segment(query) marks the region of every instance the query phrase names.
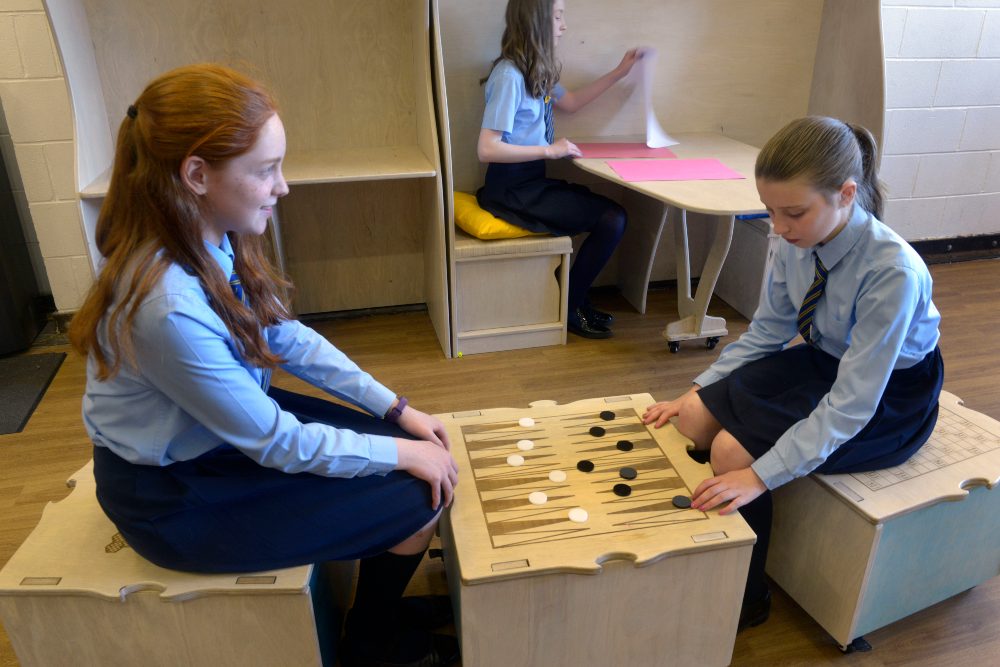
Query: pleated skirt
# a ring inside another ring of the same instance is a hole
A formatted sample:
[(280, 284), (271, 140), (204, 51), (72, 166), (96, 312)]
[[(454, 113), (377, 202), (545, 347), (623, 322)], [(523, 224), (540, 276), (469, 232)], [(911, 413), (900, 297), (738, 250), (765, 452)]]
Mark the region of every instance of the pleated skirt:
[(598, 223), (609, 209), (619, 206), (610, 199), (592, 192), (584, 186), (546, 177), (544, 159), (521, 163), (490, 163), (487, 169), (485, 184), (476, 194), (480, 207), (505, 221), (533, 232), (545, 232), (560, 236), (570, 236), (589, 231)]
[[(381, 553), (418, 531), (435, 516), (428, 484), (402, 471), (354, 478), (330, 478), (308, 473), (290, 474), (260, 465), (233, 447), (225, 444), (193, 460), (162, 466), (134, 465), (104, 447), (94, 446), (97, 496), (101, 506), (132, 548), (150, 561), (165, 568), (204, 573), (260, 571), (326, 561), (356, 559)], [(269, 392), (282, 408), (297, 415), (302, 422), (320, 422), (362, 433), (412, 438), (397, 426), (331, 402), (272, 388)]]
[[(830, 390), (837, 375), (840, 360), (810, 345), (799, 345), (750, 363), (734, 371), (730, 376), (699, 390), (699, 396), (712, 415), (757, 459), (773, 447), (775, 442), (793, 425), (808, 416)], [(938, 415), (938, 400), (944, 373), (940, 349), (936, 348), (914, 367), (893, 371), (873, 417), (859, 433), (836, 449), (815, 471), (823, 473), (862, 472), (890, 467), (904, 462), (924, 444), (932, 433)]]

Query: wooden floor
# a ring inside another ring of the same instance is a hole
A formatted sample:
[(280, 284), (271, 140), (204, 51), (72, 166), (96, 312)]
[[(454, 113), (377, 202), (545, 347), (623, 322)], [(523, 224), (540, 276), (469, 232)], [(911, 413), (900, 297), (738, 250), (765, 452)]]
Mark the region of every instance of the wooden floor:
[[(571, 336), (569, 345), (444, 359), (425, 313), (415, 312), (333, 321), (316, 326), (352, 358), (388, 386), (407, 395), (416, 407), (432, 413), (491, 407), (518, 407), (543, 398), (563, 403), (589, 397), (648, 392), (658, 399), (672, 398), (686, 389), (692, 378), (713, 360), (717, 353), (687, 342), (678, 354), (669, 354), (659, 332), (675, 312), (675, 293), (670, 289), (651, 292), (649, 314), (640, 316), (615, 295), (597, 301), (618, 315), (614, 340), (593, 342)], [(847, 666), (993, 664), (1000, 651), (1000, 581), (999, 577), (866, 637), (875, 648), (871, 653), (844, 655), (817, 624), (780, 591), (776, 591), (771, 621), (737, 636), (733, 665), (835, 665)], [(79, 414), (84, 380), (84, 362), (71, 352), (23, 433), (0, 437), (0, 563), (5, 563), (39, 520), (43, 506), (68, 494), (63, 482), (92, 456)], [(932, 266), (936, 303), (943, 315), (941, 346), (946, 364), (945, 388), (964, 399), (966, 406), (1000, 420), (1000, 391), (997, 332), (1000, 328), (1000, 259)], [(413, 585), (414, 590), (446, 592), (440, 561), (425, 562)], [(747, 321), (716, 299), (709, 313), (726, 317), (731, 333), (722, 346), (745, 329)], [(18, 663), (5, 634), (0, 629), (0, 667), (12, 667)], [(284, 375), (275, 381), (288, 388), (306, 390), (299, 381)], [(55, 351), (60, 348), (45, 347), (33, 351)]]

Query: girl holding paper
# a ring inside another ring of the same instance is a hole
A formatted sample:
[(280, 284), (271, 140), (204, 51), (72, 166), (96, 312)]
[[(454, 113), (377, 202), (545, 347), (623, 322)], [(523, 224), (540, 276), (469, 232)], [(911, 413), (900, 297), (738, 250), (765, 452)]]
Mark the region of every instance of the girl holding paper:
[(506, 10), (506, 25), (501, 44), (501, 52), (485, 82), (486, 107), (477, 147), (479, 160), (488, 164), (485, 185), (476, 193), (480, 206), (501, 219), (531, 231), (568, 235), (590, 232), (577, 254), (570, 276), (568, 331), (587, 338), (608, 338), (613, 317), (592, 307), (586, 296), (589, 289), (619, 243), (626, 226), (626, 214), (620, 205), (579, 185), (545, 177), (545, 160), (581, 156), (580, 149), (565, 137), (555, 140), (552, 118), (553, 107), (572, 113), (589, 103), (630, 72), (640, 54), (634, 49), (627, 51), (619, 64), (611, 71), (576, 91), (568, 91), (558, 84), (561, 66), (555, 57), (555, 47), (566, 29), (564, 0), (509, 0)]

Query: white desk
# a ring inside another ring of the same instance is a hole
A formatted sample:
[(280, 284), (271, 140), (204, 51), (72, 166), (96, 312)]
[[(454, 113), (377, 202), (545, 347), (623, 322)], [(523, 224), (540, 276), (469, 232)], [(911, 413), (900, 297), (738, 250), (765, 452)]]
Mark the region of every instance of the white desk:
[[(659, 181), (625, 182), (607, 165), (605, 158), (577, 159), (573, 161), (579, 168), (626, 187), (626, 207), (630, 213), (629, 225), (620, 247), (620, 267), (619, 283), (625, 298), (641, 312), (645, 313), (647, 292), (655, 253), (670, 207), (678, 211), (675, 228), (679, 320), (668, 324), (664, 333), (672, 352), (677, 352), (682, 340), (706, 338), (709, 348), (714, 347), (720, 337), (728, 334), (723, 318), (707, 316), (707, 308), (732, 240), (736, 215), (764, 212), (755, 185), (754, 166), (759, 149), (716, 134), (691, 133), (673, 135), (680, 143), (670, 148), (680, 158), (715, 158), (747, 177), (740, 180)], [(703, 267), (695, 296), (691, 296), (691, 276), (686, 215), (690, 211), (719, 216), (718, 228), (709, 254)]]

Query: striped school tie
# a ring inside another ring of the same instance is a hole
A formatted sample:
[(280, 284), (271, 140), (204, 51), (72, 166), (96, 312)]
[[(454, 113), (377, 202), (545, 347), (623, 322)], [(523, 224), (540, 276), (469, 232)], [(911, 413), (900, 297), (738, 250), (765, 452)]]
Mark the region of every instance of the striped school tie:
[(828, 271), (817, 254), (815, 254), (815, 265), (814, 280), (808, 290), (799, 311), (797, 321), (797, 329), (807, 343), (811, 343), (810, 331), (812, 326), (814, 313), (820, 299), (826, 287)]
[[(239, 277), (234, 270), (231, 274), (229, 281), (230, 286), (235, 296), (240, 302), (249, 307), (248, 299), (244, 291)], [(265, 392), (268, 390), (272, 372), (270, 368), (261, 369), (261, 385)]]
[(549, 94), (544, 97), (544, 111), (545, 133), (545, 138), (548, 144), (552, 144), (554, 137), (553, 106), (552, 98)]
[(245, 294), (239, 277), (234, 269), (229, 279), (230, 286), (234, 294), (239, 301), (245, 305), (248, 305), (248, 300)]

